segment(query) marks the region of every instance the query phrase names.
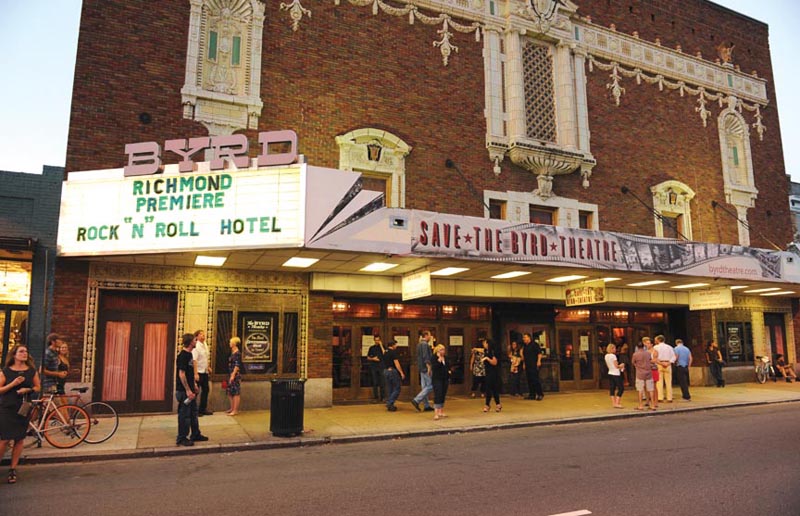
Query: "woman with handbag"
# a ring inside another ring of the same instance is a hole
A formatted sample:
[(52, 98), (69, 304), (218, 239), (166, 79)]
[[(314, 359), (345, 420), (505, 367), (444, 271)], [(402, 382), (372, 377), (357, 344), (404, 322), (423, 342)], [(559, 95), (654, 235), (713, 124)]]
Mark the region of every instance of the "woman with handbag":
[(241, 378), (241, 370), (242, 366), (241, 355), (239, 348), (241, 341), (239, 337), (232, 337), (229, 342), (231, 350), (231, 354), (228, 361), (229, 376), (227, 380), (227, 392), (230, 403), (230, 410), (226, 413), (232, 417), (238, 414), (240, 400)]
[(7, 360), (6, 366), (0, 373), (0, 457), (3, 457), (10, 442), (14, 441), (11, 464), (7, 479), (8, 484), (16, 483), (17, 479), (16, 470), (23, 448), (24, 439), (26, 434), (30, 409), (29, 399), (31, 394), (41, 390), (39, 377), (32, 359), (29, 355), (27, 345), (17, 345)]

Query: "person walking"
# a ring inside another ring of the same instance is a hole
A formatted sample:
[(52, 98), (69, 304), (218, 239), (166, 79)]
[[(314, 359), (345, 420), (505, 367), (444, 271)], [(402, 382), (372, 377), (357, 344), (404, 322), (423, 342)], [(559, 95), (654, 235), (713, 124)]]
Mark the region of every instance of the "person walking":
[(480, 392), (482, 398), (485, 394), (485, 364), (483, 360), (484, 354), (482, 339), (479, 339), (478, 346), (472, 348), (470, 362), (470, 368), (472, 375), (471, 397), (476, 398), (476, 392)]
[(484, 362), (486, 374), (485, 401), (483, 412), (488, 412), (490, 408), (491, 399), (494, 398), (496, 408), (496, 412), (500, 412), (502, 408), (500, 401), (500, 379), (499, 362), (493, 342), (487, 339), (483, 339), (484, 355), (482, 359)]
[(655, 389), (652, 373), (651, 362), (651, 353), (646, 348), (645, 339), (649, 344), (650, 338), (644, 337), (641, 342), (637, 343), (635, 352), (631, 360), (636, 372), (635, 376), (636, 388), (638, 392), (638, 405), (635, 410), (644, 410), (643, 401), (645, 397), (649, 398), (651, 403), (650, 409), (655, 411), (657, 407)]
[(380, 335), (374, 335), (373, 338), (374, 343), (368, 350), (367, 358), (372, 386), (373, 402), (378, 403), (383, 402), (386, 396), (385, 380), (384, 379), (383, 355), (385, 351)]
[(681, 339), (676, 339), (676, 345), (674, 352), (676, 357), (675, 370), (677, 378), (681, 391), (683, 400), (690, 401), (691, 397), (689, 389), (690, 379), (689, 369), (693, 361), (693, 359), (690, 348), (686, 347)]
[(444, 405), (449, 383), (450, 370), (446, 355), (445, 345), (439, 344), (434, 348), (434, 358), (432, 364), (432, 380), (434, 395), (434, 407), (435, 411), (434, 420), (446, 417), (443, 410)]
[(20, 415), (19, 411), (24, 401), (28, 401), (31, 395), (41, 391), (40, 379), (33, 360), (29, 354), (28, 347), (24, 345), (17, 345), (10, 354), (5, 366), (0, 373), (0, 459), (4, 456), (8, 446), (13, 441), (12, 455), (7, 480), (10, 485), (17, 482), (17, 468), (22, 452), (28, 424), (28, 415)]
[(176, 399), (178, 403), (178, 432), (175, 445), (182, 446), (193, 446), (195, 442), (208, 441), (208, 437), (202, 435), (199, 427), (197, 401), (196, 397), (199, 392), (199, 388), (195, 383), (195, 373), (192, 352), (196, 344), (195, 336), (189, 332), (182, 336), (182, 349), (176, 360)]
[(424, 405), (424, 411), (434, 411), (429, 402), (428, 395), (433, 391), (432, 380), (432, 356), (433, 358), (431, 343), (432, 338), (429, 330), (423, 331), (417, 347), (417, 363), (419, 371), (421, 389), (419, 393), (411, 400), (411, 404), (419, 411), (423, 410), (420, 405)]
[(209, 376), (212, 370), (209, 360), (209, 349), (205, 341), (206, 338), (203, 330), (198, 330), (194, 333), (196, 341), (196, 345), (192, 353), (195, 366), (195, 380), (198, 384), (200, 389), (200, 401), (198, 409), (198, 417), (214, 414), (207, 409), (210, 390)]
[(522, 353), (529, 391), (528, 399), (540, 401), (543, 399), (543, 391), (540, 380), (539, 374), (542, 358), (541, 349), (538, 341), (533, 341), (530, 333), (523, 333), (523, 346)]
[(522, 396), (521, 389), (522, 352), (516, 339), (511, 341), (509, 352), (510, 369), (509, 371), (510, 395), (513, 397)]
[(657, 354), (657, 364), (659, 375), (656, 385), (658, 396), (658, 402), (665, 401), (668, 403), (673, 403), (672, 372), (672, 368), (676, 358), (673, 347), (666, 343), (663, 335), (657, 335), (655, 338), (656, 343), (654, 349)]
[(241, 376), (242, 364), (241, 353), (239, 348), (241, 341), (239, 337), (232, 337), (229, 342), (231, 353), (228, 360), (228, 367), (229, 373), (227, 391), (230, 404), (230, 408), (226, 415), (233, 416), (238, 415), (240, 402), (241, 388)]
[(621, 402), (621, 398), (624, 392), (624, 381), (621, 373), (624, 369), (624, 365), (618, 363), (615, 344), (611, 343), (606, 346), (605, 362), (608, 369), (608, 373), (610, 382), (610, 395), (613, 408), (623, 408)]
[(706, 359), (712, 378), (716, 381), (716, 387), (725, 387), (725, 382), (723, 372), (724, 361), (718, 346), (714, 340), (709, 340), (705, 351)]
[(386, 343), (387, 347), (383, 355), (384, 374), (385, 378), (387, 391), (386, 406), (388, 411), (393, 412), (397, 410), (395, 403), (399, 396), (401, 388), (401, 383), (405, 376), (396, 351), (397, 343), (396, 339), (391, 339)]

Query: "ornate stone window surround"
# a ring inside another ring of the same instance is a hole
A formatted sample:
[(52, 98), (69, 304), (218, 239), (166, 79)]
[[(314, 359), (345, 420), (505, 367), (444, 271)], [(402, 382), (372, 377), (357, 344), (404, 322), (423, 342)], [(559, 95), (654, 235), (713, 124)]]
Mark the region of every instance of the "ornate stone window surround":
[[(678, 181), (668, 180), (650, 188), (653, 195), (653, 206), (655, 211), (668, 218), (676, 219), (676, 223), (681, 221), (676, 230), (688, 240), (692, 239), (691, 211), (690, 202), (695, 196), (695, 192), (685, 184)], [(655, 233), (656, 237), (664, 237), (663, 220), (659, 217), (654, 215)]]
[(390, 132), (374, 128), (363, 128), (346, 133), (335, 138), (336, 143), (339, 147), (339, 168), (345, 170), (363, 172), (373, 176), (385, 177), (389, 182), (388, 197), (385, 204), (389, 207), (405, 208), (405, 158), (413, 149), (401, 139)]
[[(498, 200), (506, 203), (506, 220), (510, 222), (523, 223), (530, 223), (530, 206), (534, 205), (555, 210), (556, 225), (571, 228), (579, 228), (580, 212), (586, 212), (591, 214), (591, 227), (586, 229), (599, 230), (598, 218), (598, 205), (594, 204), (581, 202), (575, 199), (553, 196), (545, 199), (531, 192), (517, 192), (509, 191), (503, 192), (484, 190), (484, 202), (487, 207), (490, 200)], [(484, 217), (489, 217), (489, 209), (484, 207)]]
[(744, 245), (750, 245), (749, 229), (746, 224), (747, 218), (747, 210), (754, 207), (758, 192), (754, 185), (754, 176), (748, 124), (736, 109), (737, 99), (731, 96), (728, 100), (728, 108), (722, 111), (718, 118), (719, 135), (725, 196), (726, 202), (735, 207), (739, 219), (738, 226), (739, 244)]

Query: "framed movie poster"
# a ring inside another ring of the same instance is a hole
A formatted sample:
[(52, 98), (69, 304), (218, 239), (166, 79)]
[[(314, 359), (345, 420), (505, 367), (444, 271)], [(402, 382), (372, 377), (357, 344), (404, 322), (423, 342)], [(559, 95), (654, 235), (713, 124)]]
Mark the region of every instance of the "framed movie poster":
[(278, 337), (278, 326), (279, 314), (275, 312), (239, 312), (238, 333), (241, 339), (241, 350), (244, 373), (251, 374), (277, 373), (277, 363), (275, 349)]

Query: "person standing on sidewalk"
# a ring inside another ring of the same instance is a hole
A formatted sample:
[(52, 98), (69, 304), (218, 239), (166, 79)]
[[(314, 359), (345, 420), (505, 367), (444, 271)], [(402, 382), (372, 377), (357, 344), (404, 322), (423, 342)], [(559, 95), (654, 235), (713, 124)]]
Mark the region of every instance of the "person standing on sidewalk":
[(433, 391), (432, 378), (432, 352), (431, 341), (432, 339), (430, 331), (424, 330), (417, 347), (417, 356), (420, 379), (421, 391), (411, 400), (411, 404), (419, 411), (423, 410), (419, 405), (423, 403), (425, 411), (434, 411), (429, 402), (428, 395)]
[(491, 399), (494, 398), (497, 413), (502, 410), (499, 393), (500, 389), (500, 376), (498, 355), (493, 342), (487, 339), (483, 339), (484, 355), (482, 359), (484, 362), (486, 373), (486, 381), (485, 404), (482, 412), (488, 412), (490, 408)]
[(374, 344), (368, 349), (367, 360), (369, 363), (369, 368), (372, 385), (373, 399), (375, 403), (383, 402), (386, 396), (383, 369), (383, 355), (385, 351), (379, 335), (373, 335)]
[(515, 337), (511, 342), (509, 350), (510, 370), (509, 369), (510, 389), (510, 395), (513, 397), (521, 396), (521, 379), (522, 359), (522, 352), (518, 342)]
[(674, 352), (676, 357), (675, 370), (682, 394), (682, 399), (690, 402), (691, 398), (689, 388), (690, 379), (689, 372), (689, 367), (692, 365), (693, 359), (691, 352), (688, 347), (686, 347), (681, 339), (676, 339), (676, 345)]
[(523, 333), (523, 345), (522, 353), (529, 391), (528, 399), (540, 401), (543, 399), (543, 392), (540, 380), (539, 374), (542, 358), (541, 349), (538, 341), (533, 341), (530, 333)]
[(52, 333), (47, 336), (47, 347), (45, 352), (41, 370), (42, 374), (42, 393), (57, 393), (57, 384), (59, 379), (66, 378), (67, 372), (59, 370), (59, 353), (60, 347), (64, 342), (63, 338), (58, 334)]
[(176, 399), (178, 403), (178, 432), (175, 445), (182, 446), (193, 446), (195, 442), (207, 441), (208, 437), (202, 435), (199, 427), (196, 397), (199, 391), (195, 381), (194, 363), (192, 353), (196, 343), (195, 336), (189, 332), (182, 336), (182, 349), (176, 360), (177, 377), (176, 386)]
[(707, 346), (705, 354), (706, 354), (706, 360), (712, 377), (716, 383), (716, 387), (725, 387), (725, 382), (723, 374), (723, 369), (724, 361), (718, 346), (714, 340), (709, 340)]
[(233, 416), (238, 415), (241, 396), (241, 373), (243, 364), (239, 347), (242, 340), (238, 337), (232, 337), (229, 342), (231, 353), (228, 359), (228, 366), (229, 374), (227, 392), (230, 404), (230, 409), (226, 415)]
[(17, 474), (16, 469), (23, 451), (24, 441), (28, 424), (28, 416), (19, 415), (19, 411), (24, 401), (29, 401), (31, 397), (40, 391), (40, 380), (33, 360), (29, 354), (28, 347), (23, 344), (19, 344), (10, 352), (4, 368), (0, 372), (0, 459), (4, 456), (8, 446), (13, 440), (10, 465), (7, 480), (9, 484), (17, 483)]
[(446, 416), (443, 411), (446, 395), (448, 389), (450, 372), (448, 362), (446, 358), (446, 351), (444, 345), (440, 344), (434, 348), (434, 356), (432, 364), (432, 381), (434, 393), (434, 405), (435, 413), (434, 420), (438, 420)]
[(610, 395), (613, 408), (623, 408), (621, 404), (621, 398), (624, 392), (624, 381), (621, 373), (624, 369), (624, 365), (618, 363), (615, 344), (609, 343), (606, 348), (605, 361), (608, 371), (610, 386)]
[(214, 413), (207, 410), (209, 394), (210, 390), (209, 375), (212, 371), (209, 362), (209, 349), (205, 342), (205, 334), (203, 330), (197, 330), (194, 334), (196, 342), (194, 350), (192, 352), (195, 369), (195, 382), (199, 385), (200, 391), (200, 402), (198, 410), (198, 416), (201, 417), (205, 415), (211, 415)]
[(480, 392), (481, 397), (483, 397), (485, 393), (485, 367), (483, 359), (483, 348), (482, 339), (478, 339), (478, 345), (471, 350), (470, 367), (472, 378), (471, 397), (476, 398), (476, 392)]
[(657, 361), (659, 376), (656, 384), (659, 402), (664, 401), (671, 403), (673, 402), (672, 375), (672, 367), (676, 357), (672, 346), (666, 343), (663, 335), (658, 335), (655, 337), (656, 345), (653, 347), (657, 354)]
[(635, 410), (644, 410), (643, 401), (646, 395), (651, 401), (650, 410), (656, 410), (656, 398), (651, 366), (651, 353), (646, 348), (645, 340), (649, 343), (649, 337), (644, 337), (641, 342), (637, 343), (635, 352), (632, 358), (632, 363), (636, 371), (635, 378), (636, 388), (638, 392), (638, 405)]
[(406, 378), (396, 352), (397, 342), (395, 339), (390, 339), (387, 343), (387, 347), (383, 355), (384, 374), (386, 383), (387, 393), (386, 404), (387, 410), (393, 412), (397, 410), (395, 403), (399, 396), (401, 387), (401, 381)]

